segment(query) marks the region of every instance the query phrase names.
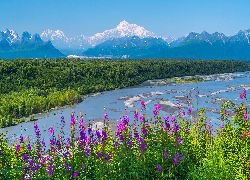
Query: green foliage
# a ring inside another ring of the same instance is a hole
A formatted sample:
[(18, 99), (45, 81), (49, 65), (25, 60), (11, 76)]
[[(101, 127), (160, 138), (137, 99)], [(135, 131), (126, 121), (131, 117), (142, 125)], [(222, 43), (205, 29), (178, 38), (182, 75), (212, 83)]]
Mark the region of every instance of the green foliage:
[[(114, 135), (110, 135), (109, 126), (109, 121), (106, 113), (102, 135), (98, 137), (96, 131), (88, 133), (87, 137), (86, 129), (82, 124), (84, 120), (80, 120), (79, 129), (81, 135), (74, 133), (78, 124), (74, 124), (74, 114), (71, 115), (72, 128), (71, 135), (68, 145), (64, 146), (63, 140), (59, 138), (60, 143), (66, 151), (61, 154), (60, 149), (51, 143), (51, 147), (45, 156), (38, 158), (37, 153), (46, 153), (41, 151), (37, 151), (39, 144), (32, 145), (33, 149), (29, 152), (27, 143), (18, 143), (11, 146), (7, 146), (7, 141), (2, 139), (2, 134), (0, 134), (0, 174), (6, 179), (19, 179), (28, 174), (34, 179), (44, 178), (57, 179), (74, 179), (76, 171), (78, 179), (209, 179), (249, 179), (250, 168), (249, 164), (250, 132), (250, 119), (248, 115), (245, 103), (247, 99), (245, 95), (241, 95), (242, 103), (238, 108), (234, 103), (227, 101), (221, 106), (221, 125), (220, 130), (217, 130), (216, 137), (212, 134), (211, 128), (211, 124), (206, 122), (205, 109), (199, 110), (199, 122), (191, 124), (192, 120), (183, 113), (183, 109), (178, 105), (179, 110), (176, 116), (172, 116), (172, 127), (168, 126), (169, 117), (163, 119), (159, 116), (160, 112), (159, 105), (156, 106), (155, 115), (155, 123), (152, 119), (146, 119), (143, 105), (140, 119), (141, 121), (138, 127), (134, 124), (133, 126), (127, 124), (128, 117), (123, 118), (118, 125), (118, 133)], [(229, 111), (235, 112), (231, 120), (228, 116)], [(134, 122), (137, 122), (139, 118), (136, 110)], [(30, 166), (30, 159), (33, 159), (33, 164)], [(52, 132), (51, 139), (56, 139)], [(40, 164), (40, 168), (35, 168), (37, 164)], [(34, 166), (34, 171), (28, 171)], [(49, 176), (49, 169), (53, 170)], [(24, 154), (28, 156), (26, 160)], [(69, 153), (65, 156), (67, 150)]]
[(110, 60), (104, 59), (72, 59), (63, 58), (59, 59), (22, 59), (0, 60), (0, 127), (4, 127), (14, 125), (20, 122), (19, 118), (26, 117), (32, 114), (49, 110), (56, 107), (73, 104), (82, 100), (81, 95), (97, 92), (112, 90), (116, 88), (122, 88), (139, 84), (150, 79), (154, 79), (169, 78), (179, 76), (192, 76), (198, 74), (203, 75), (239, 71), (244, 71), (249, 70), (249, 65), (245, 62), (241, 61), (223, 60), (211, 60), (169, 59), (142, 59), (138, 60), (130, 59), (129, 60), (115, 59)]

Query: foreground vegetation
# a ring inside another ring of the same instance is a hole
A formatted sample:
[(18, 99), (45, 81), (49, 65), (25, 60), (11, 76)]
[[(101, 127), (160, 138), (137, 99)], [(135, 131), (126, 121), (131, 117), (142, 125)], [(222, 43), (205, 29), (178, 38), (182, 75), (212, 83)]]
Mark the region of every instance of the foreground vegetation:
[(202, 75), (235, 72), (240, 72), (250, 70), (249, 65), (244, 61), (222, 60), (193, 60), (187, 59), (183, 60), (179, 59), (149, 59), (131, 60), (114, 59), (110, 60), (106, 59), (71, 59), (64, 58), (60, 59), (22, 59), (0, 60), (0, 128), (17, 124), (23, 121), (22, 117), (27, 117), (32, 114), (45, 112), (53, 108), (77, 103), (82, 101), (81, 96), (86, 94), (111, 90), (118, 88), (122, 88), (139, 84), (150, 79), (158, 79), (175, 77), (180, 76), (192, 76), (197, 74)]
[[(0, 135), (0, 152), (1, 156), (0, 171), (1, 176), (7, 179), (221, 179), (250, 179), (250, 159), (249, 155), (250, 141), (250, 120), (246, 105), (247, 99), (245, 89), (241, 95), (240, 93), (241, 104), (237, 106), (234, 102), (226, 101), (221, 107), (220, 128), (216, 130), (216, 135), (212, 133), (212, 127), (204, 113), (205, 109), (199, 110), (199, 119), (194, 119), (190, 116), (192, 109), (188, 106), (188, 112), (184, 111), (179, 103), (177, 107), (179, 111), (171, 117), (168, 116), (163, 118), (159, 116), (161, 110), (158, 103), (153, 112), (155, 119), (146, 119), (145, 114), (145, 105), (143, 101), (141, 103), (141, 113), (139, 118), (137, 109), (131, 124), (127, 115), (119, 122), (117, 131), (115, 135), (110, 135), (108, 115), (104, 115), (104, 128), (100, 131), (92, 131), (91, 127), (84, 127), (81, 119), (78, 125), (72, 112), (70, 125), (72, 129), (70, 136), (66, 140), (65, 144), (63, 129), (65, 122), (63, 116), (61, 122), (62, 128), (57, 140), (54, 134), (53, 127), (50, 128), (50, 148), (47, 153), (44, 150), (45, 143), (40, 141), (39, 127), (34, 123), (35, 132), (37, 136), (37, 142), (32, 145), (28, 142), (23, 142), (23, 137), (20, 135), (20, 141), (12, 146), (8, 146), (7, 139), (3, 141), (4, 136)], [(229, 111), (233, 111), (233, 117), (229, 118)], [(78, 126), (79, 134), (75, 131)]]

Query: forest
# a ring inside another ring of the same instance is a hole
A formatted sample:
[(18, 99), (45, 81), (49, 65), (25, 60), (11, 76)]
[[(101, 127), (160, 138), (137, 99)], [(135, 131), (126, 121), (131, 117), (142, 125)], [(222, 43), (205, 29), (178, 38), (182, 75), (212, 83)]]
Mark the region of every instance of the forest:
[(15, 125), (25, 120), (21, 117), (27, 117), (32, 114), (45, 112), (53, 108), (78, 103), (82, 101), (82, 95), (97, 92), (112, 90), (116, 88), (122, 88), (137, 85), (147, 80), (186, 76), (216, 74), (234, 72), (241, 72), (250, 70), (249, 61), (223, 60), (207, 60), (199, 59), (195, 60), (189, 59), (79, 59), (61, 58), (47, 59), (43, 58), (37, 59), (4, 59), (0, 60), (0, 128)]

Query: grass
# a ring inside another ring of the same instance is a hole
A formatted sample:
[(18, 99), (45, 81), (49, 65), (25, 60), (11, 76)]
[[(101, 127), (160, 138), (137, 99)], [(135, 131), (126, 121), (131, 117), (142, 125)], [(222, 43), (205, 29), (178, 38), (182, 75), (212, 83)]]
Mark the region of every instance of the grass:
[[(232, 102), (227, 101), (221, 106), (220, 121), (220, 129), (216, 129), (216, 135), (213, 134), (211, 124), (207, 122), (207, 118), (204, 114), (206, 109), (200, 109), (199, 114), (199, 119), (195, 120), (190, 115), (192, 110), (190, 107), (186, 113), (179, 103), (178, 106), (178, 111), (174, 116), (164, 118), (159, 116), (160, 108), (158, 104), (153, 112), (155, 119), (146, 119), (145, 112), (146, 108), (143, 100), (141, 103), (141, 112), (139, 117), (137, 109), (134, 116), (131, 124), (128, 116), (124, 117), (118, 124), (117, 133), (111, 136), (109, 129), (109, 121), (107, 113), (104, 117), (104, 128), (100, 131), (92, 132), (91, 128), (82, 126), (83, 120), (76, 124), (74, 114), (71, 115), (71, 136), (64, 139), (63, 127), (65, 126), (64, 116), (61, 117), (61, 132), (56, 139), (52, 126), (50, 130), (50, 148), (46, 153), (44, 147), (44, 142), (40, 140), (40, 131), (34, 120), (34, 126), (37, 137), (36, 143), (31, 145), (30, 142), (24, 142), (20, 136), (20, 141), (10, 147), (3, 138), (6, 134), (0, 134), (0, 175), (5, 179), (120, 179), (250, 179), (250, 160), (249, 156), (250, 142), (250, 128), (249, 115), (246, 104), (247, 101), (245, 89), (241, 95), (240, 93), (241, 103), (239, 106)], [(229, 119), (228, 112), (233, 111), (233, 117)]]
[(179, 77), (178, 78), (174, 77), (176, 78), (167, 79), (163, 81), (159, 81), (155, 84), (160, 85), (165, 84), (170, 82), (181, 83), (179, 84), (190, 83), (205, 82), (207, 81), (203, 78), (201, 77), (187, 77), (189, 78)]

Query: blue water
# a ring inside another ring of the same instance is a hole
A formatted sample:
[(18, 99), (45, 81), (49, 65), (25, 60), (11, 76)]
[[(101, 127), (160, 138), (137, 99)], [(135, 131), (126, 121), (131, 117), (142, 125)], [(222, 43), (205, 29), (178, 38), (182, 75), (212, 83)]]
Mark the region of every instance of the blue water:
[[(145, 102), (149, 100), (153, 101), (146, 105), (146, 117), (153, 118), (154, 120), (153, 112), (155, 105), (161, 101), (152, 99), (163, 98), (163, 101), (167, 99), (177, 105), (177, 99), (172, 96), (189, 95), (189, 92), (182, 92), (180, 91), (167, 93), (167, 90), (174, 89), (185, 89), (191, 92), (193, 111), (197, 109), (196, 105), (197, 97), (196, 95), (199, 90), (199, 95), (210, 95), (210, 94), (220, 90), (226, 90), (229, 92), (222, 92), (212, 96), (206, 97), (198, 97), (198, 108), (206, 107), (209, 108), (220, 109), (220, 105), (208, 102), (213, 99), (222, 98), (230, 99), (240, 104), (240, 100), (236, 101), (235, 100), (243, 90), (243, 87), (239, 87), (234, 91), (230, 90), (228, 87), (246, 85), (247, 93), (248, 96), (250, 85), (250, 76), (244, 72), (233, 73), (236, 74), (243, 74), (239, 77), (236, 77), (229, 81), (215, 81), (215, 77), (212, 81), (202, 82), (198, 82), (198, 90), (197, 87), (197, 83), (189, 84), (172, 84), (168, 86), (163, 85), (161, 86), (154, 85), (147, 81), (137, 86), (105, 92), (95, 96), (84, 99), (81, 103), (65, 108), (46, 113), (35, 115), (35, 118), (39, 118), (36, 122), (40, 130), (41, 138), (46, 142), (46, 149), (49, 149), (49, 127), (54, 127), (56, 137), (60, 130), (61, 115), (65, 117), (66, 125), (64, 128), (65, 138), (69, 136), (71, 130), (69, 125), (71, 121), (70, 116), (72, 109), (76, 113), (75, 116), (80, 116), (80, 111), (83, 116), (82, 120), (86, 121), (97, 118), (103, 118), (105, 113), (104, 106), (106, 107), (106, 111), (109, 119), (119, 120), (127, 114), (130, 119), (130, 124), (133, 124), (134, 112), (137, 107), (140, 116), (141, 105), (139, 101), (133, 103), (133, 107), (125, 107), (125, 100), (117, 100), (117, 98), (129, 95), (137, 96), (144, 93), (158, 91), (162, 92), (162, 95), (153, 95), (150, 97), (142, 99)], [(34, 128), (34, 122), (24, 122), (14, 126), (0, 129), (0, 133), (4, 133), (8, 131), (7, 135), (9, 144), (12, 142), (15, 143), (16, 138), (20, 137), (21, 133), (21, 125), (22, 127), (22, 136), (29, 136), (30, 141), (36, 140)], [(214, 128), (219, 127), (214, 124), (219, 122), (217, 118), (221, 115), (211, 112), (206, 112), (206, 116), (211, 120)], [(167, 114), (172, 115), (164, 111), (160, 111), (160, 116), (165, 117)], [(118, 111), (117, 113), (107, 108), (112, 108)], [(180, 103), (184, 107), (188, 106), (184, 103)], [(173, 112), (176, 116), (177, 111)], [(187, 112), (187, 109), (183, 109)]]

